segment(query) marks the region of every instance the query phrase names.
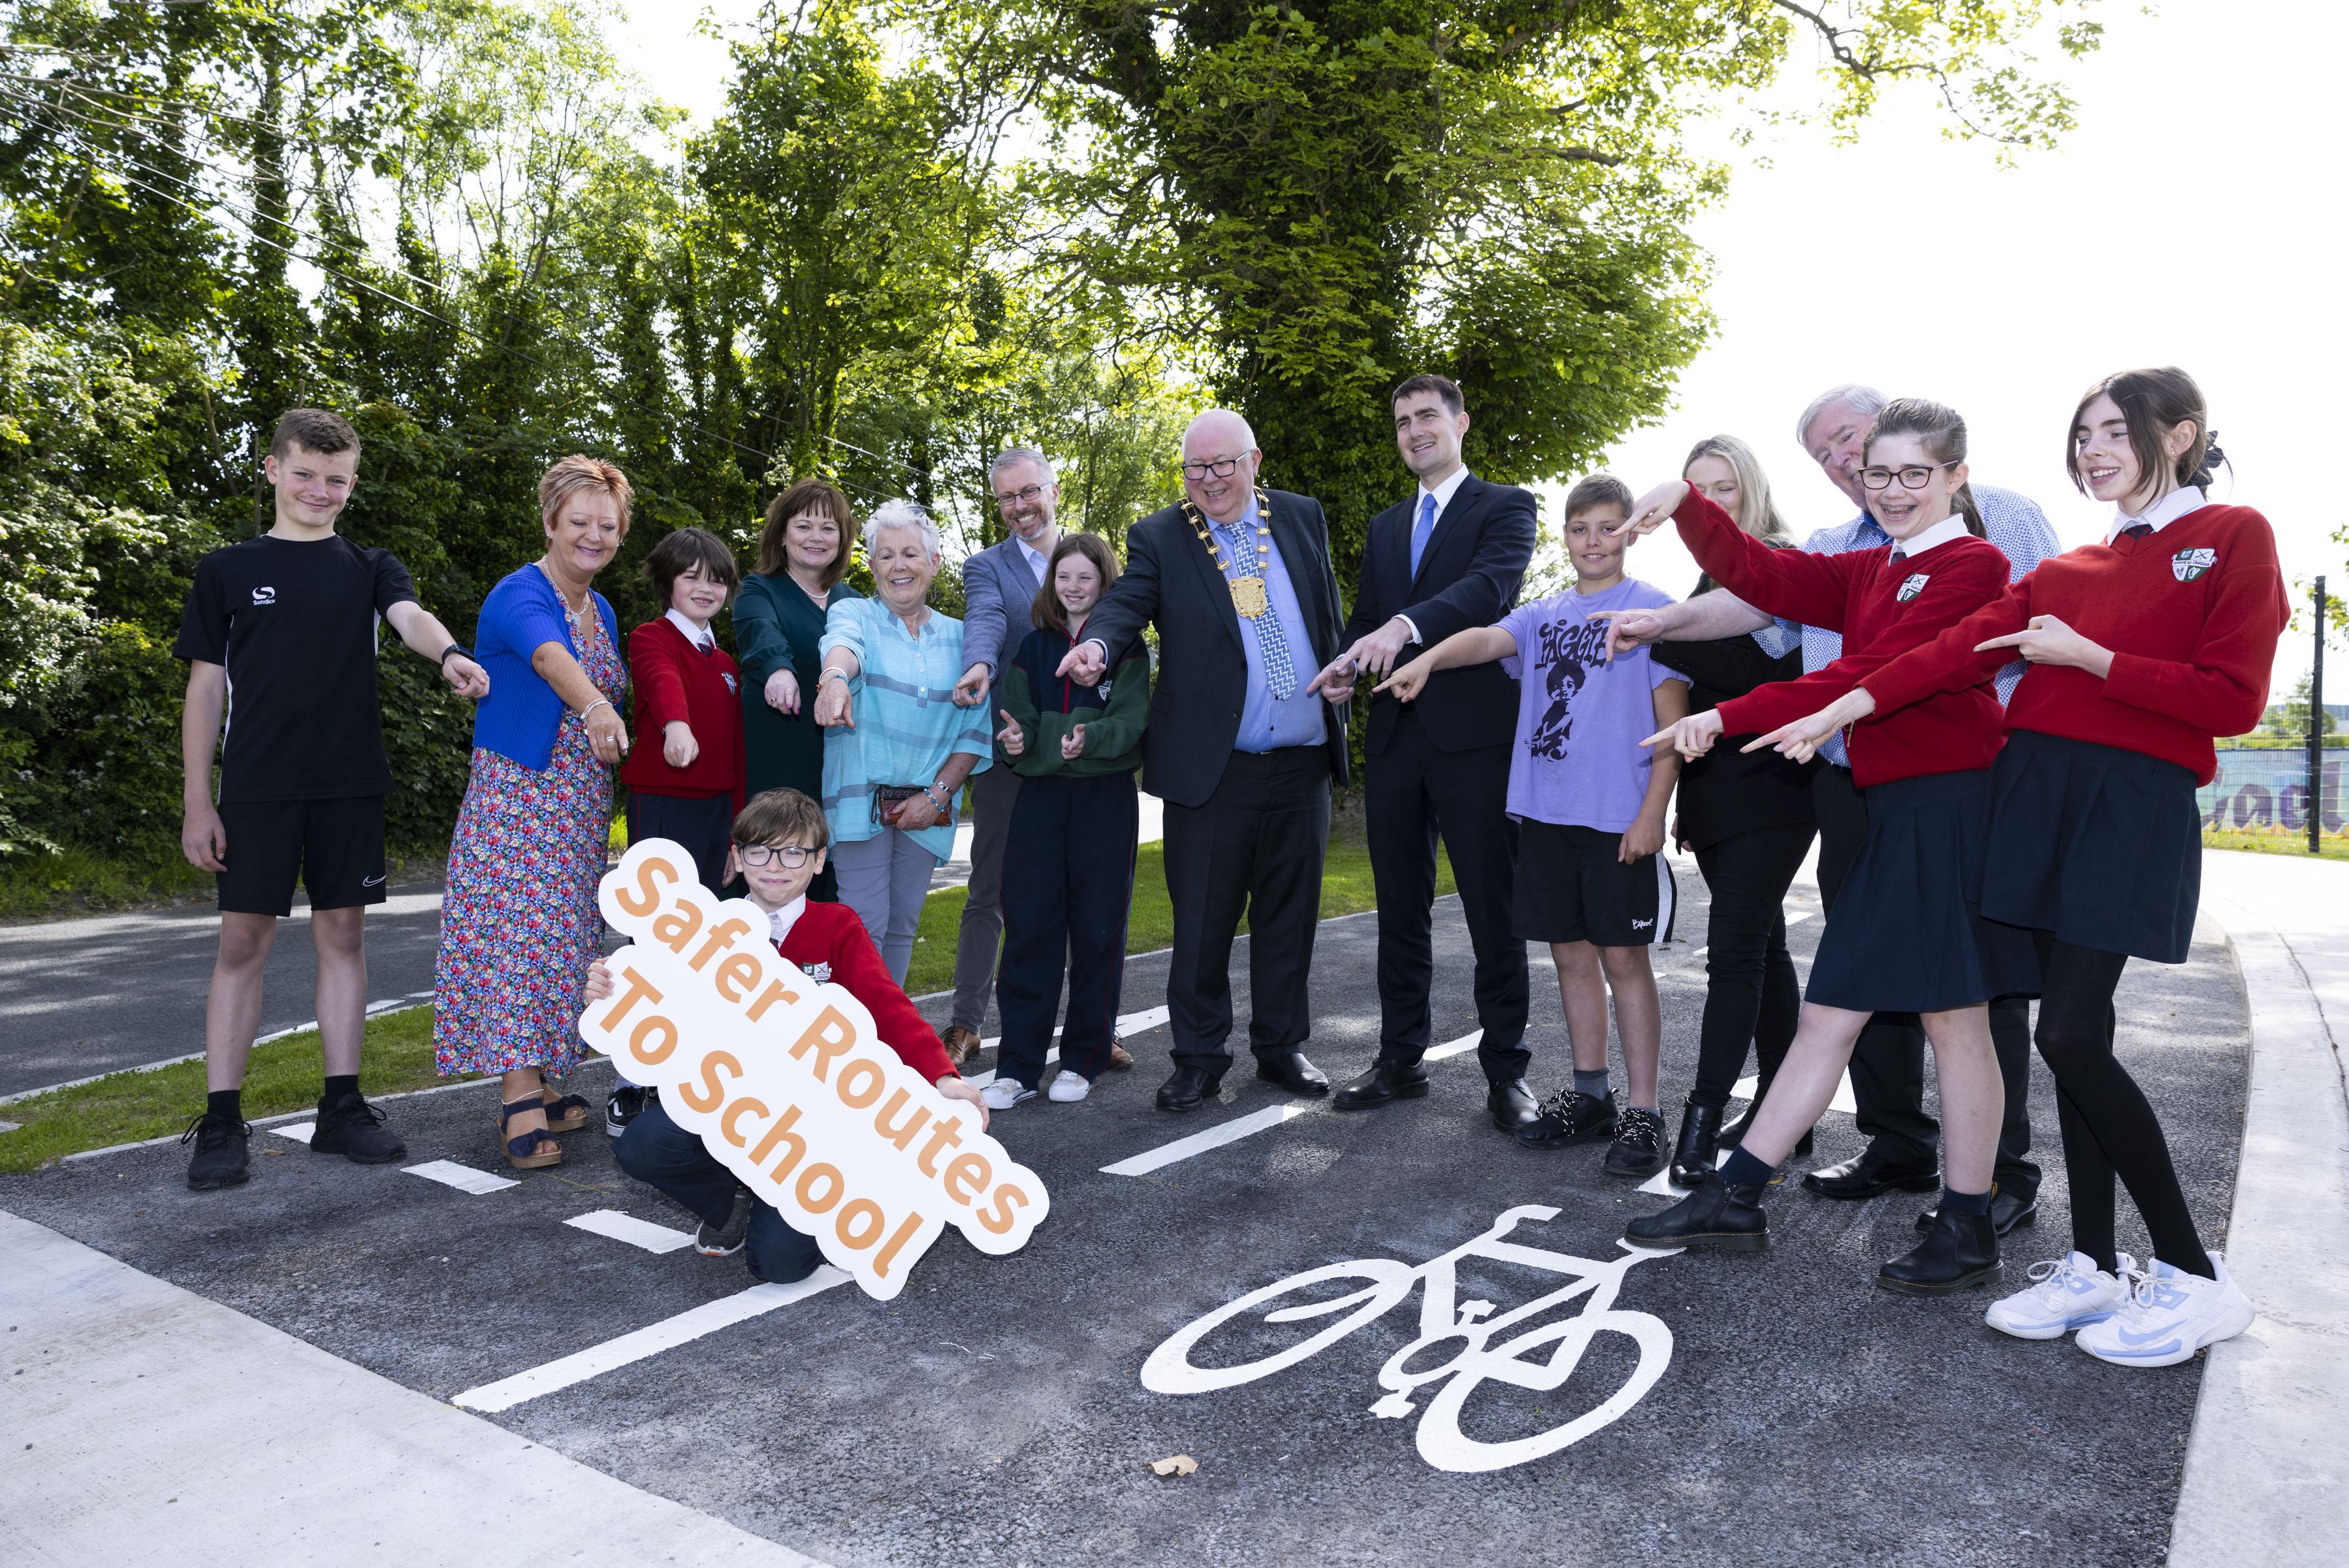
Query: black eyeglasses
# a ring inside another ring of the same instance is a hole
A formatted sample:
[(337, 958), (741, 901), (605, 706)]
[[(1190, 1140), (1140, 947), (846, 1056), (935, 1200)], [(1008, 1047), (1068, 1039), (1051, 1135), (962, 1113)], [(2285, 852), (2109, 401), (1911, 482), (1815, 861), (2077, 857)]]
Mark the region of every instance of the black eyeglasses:
[(1958, 462), (1954, 461), (1932, 465), (1909, 465), (1897, 470), (1881, 467), (1867, 467), (1860, 470), (1858, 477), (1865, 489), (1880, 492), (1889, 488), (1896, 478), (1904, 489), (1914, 491), (1923, 489), (1936, 472), (1958, 466)]
[(1228, 477), (1235, 472), (1242, 460), (1238, 458), (1224, 458), (1203, 462), (1186, 462), (1182, 465), (1182, 472), (1186, 481), (1197, 483), (1211, 475), (1217, 478)]
[(778, 861), (788, 869), (800, 869), (816, 851), (797, 845), (779, 846), (755, 844), (737, 846), (740, 858), (745, 866), (762, 867)]
[(1007, 508), (1032, 504), (1040, 500), (1044, 493), (1044, 488), (1037, 484), (1030, 484), (1014, 493), (997, 493), (995, 498), (999, 507)]

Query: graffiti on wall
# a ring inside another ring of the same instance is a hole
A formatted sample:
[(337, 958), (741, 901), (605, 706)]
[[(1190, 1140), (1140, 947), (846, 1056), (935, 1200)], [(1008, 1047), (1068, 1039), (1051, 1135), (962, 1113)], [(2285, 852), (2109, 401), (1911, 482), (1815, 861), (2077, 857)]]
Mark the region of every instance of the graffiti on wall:
[[(2203, 825), (2214, 828), (2305, 832), (2310, 805), (2305, 751), (2222, 749), (2217, 753), (2218, 771), (2213, 782), (2197, 791)], [(2323, 762), (2319, 822), (2323, 832), (2344, 831), (2343, 774), (2349, 753), (2327, 749)]]

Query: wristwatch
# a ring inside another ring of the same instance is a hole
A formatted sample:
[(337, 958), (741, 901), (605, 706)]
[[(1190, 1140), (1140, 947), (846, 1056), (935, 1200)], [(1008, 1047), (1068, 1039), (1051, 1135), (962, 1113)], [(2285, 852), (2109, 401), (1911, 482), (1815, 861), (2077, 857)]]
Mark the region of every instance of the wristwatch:
[(452, 641), (439, 657), (437, 663), (444, 669), (448, 659), (453, 655), (461, 655), (470, 659), (475, 659), (476, 656), (471, 649), (458, 642)]

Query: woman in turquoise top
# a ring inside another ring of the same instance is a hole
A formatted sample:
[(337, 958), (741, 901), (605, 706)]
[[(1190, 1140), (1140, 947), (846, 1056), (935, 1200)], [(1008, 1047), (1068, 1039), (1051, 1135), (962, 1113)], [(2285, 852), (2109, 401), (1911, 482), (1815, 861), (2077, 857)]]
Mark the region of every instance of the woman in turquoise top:
[(865, 530), (876, 597), (833, 603), (827, 614), (814, 716), (829, 732), (823, 757), (822, 794), (841, 898), (858, 913), (895, 978), (904, 983), (931, 875), (953, 852), (956, 799), (966, 777), (988, 764), (994, 741), (983, 701), (958, 702), (955, 687), (964, 669), (962, 623), (929, 609), (925, 601), (939, 565), (937, 531), (926, 511), (910, 501), (897, 500), (876, 508)]
[[(849, 567), (858, 535), (858, 523), (844, 494), (822, 478), (795, 483), (771, 504), (760, 541), (757, 571), (745, 578), (732, 613), (743, 704), (747, 798), (769, 790), (786, 787), (820, 799), (823, 789), (825, 733), (812, 712), (818, 675), (818, 652), (830, 607), (863, 596), (841, 580)], [(829, 863), (808, 890), (818, 901), (837, 901), (835, 872)]]

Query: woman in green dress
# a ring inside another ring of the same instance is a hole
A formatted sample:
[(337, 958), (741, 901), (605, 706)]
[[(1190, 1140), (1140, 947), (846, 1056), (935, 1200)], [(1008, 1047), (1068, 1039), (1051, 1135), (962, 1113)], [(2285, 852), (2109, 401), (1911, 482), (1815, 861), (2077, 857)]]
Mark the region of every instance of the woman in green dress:
[[(822, 478), (801, 480), (774, 499), (767, 511), (755, 573), (745, 577), (732, 615), (744, 715), (747, 797), (775, 788), (791, 788), (822, 800), (824, 732), (812, 719), (819, 672), (819, 649), (829, 605), (863, 597), (841, 580), (851, 564), (859, 525), (843, 493)], [(828, 864), (811, 887), (810, 896), (821, 901), (837, 901), (835, 873)]]

